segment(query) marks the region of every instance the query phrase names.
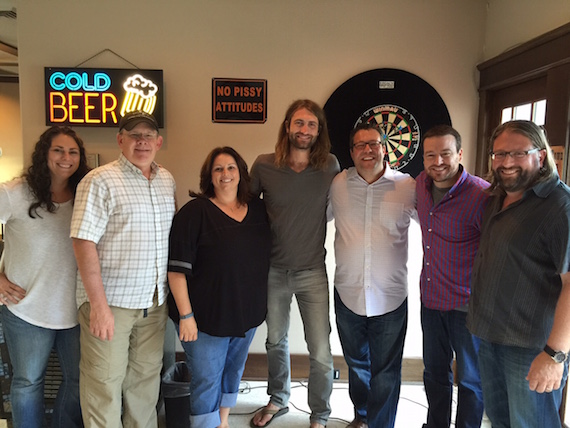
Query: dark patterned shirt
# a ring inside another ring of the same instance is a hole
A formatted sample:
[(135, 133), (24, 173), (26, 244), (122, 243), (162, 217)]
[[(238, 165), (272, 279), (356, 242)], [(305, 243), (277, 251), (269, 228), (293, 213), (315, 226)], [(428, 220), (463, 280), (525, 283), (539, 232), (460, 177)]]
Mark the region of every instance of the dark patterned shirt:
[(468, 317), (468, 327), (473, 334), (492, 343), (529, 348), (541, 348), (545, 345), (553, 324), (555, 310), (562, 286), (560, 274), (568, 272), (570, 265), (570, 189), (556, 177), (546, 182), (540, 183), (525, 192), (522, 199), (501, 210), (504, 197), (493, 196), (484, 214), (480, 247), (473, 267), (472, 292)]

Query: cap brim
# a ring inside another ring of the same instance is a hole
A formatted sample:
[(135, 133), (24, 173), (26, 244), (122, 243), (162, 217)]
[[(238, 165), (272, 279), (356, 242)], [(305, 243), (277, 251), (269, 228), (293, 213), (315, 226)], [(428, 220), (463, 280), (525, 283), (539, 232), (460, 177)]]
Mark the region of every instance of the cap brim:
[(128, 131), (132, 130), (135, 126), (141, 123), (145, 123), (149, 125), (154, 129), (159, 132), (159, 129), (157, 125), (153, 121), (146, 118), (134, 118), (123, 125), (119, 130), (119, 131), (123, 129), (127, 130)]

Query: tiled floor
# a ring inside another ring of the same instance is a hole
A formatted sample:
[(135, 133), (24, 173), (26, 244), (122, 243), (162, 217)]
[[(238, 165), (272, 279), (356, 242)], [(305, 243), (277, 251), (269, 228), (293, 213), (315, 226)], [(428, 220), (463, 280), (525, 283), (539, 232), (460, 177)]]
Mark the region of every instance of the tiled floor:
[[(422, 384), (403, 384), (402, 386), (396, 421), (396, 428), (421, 428), (426, 419), (427, 404)], [(235, 428), (249, 427), (250, 420), (255, 412), (269, 400), (266, 394), (266, 382), (242, 382), (241, 389), (237, 404), (230, 416), (230, 427)], [(307, 428), (309, 424), (309, 414), (307, 402), (307, 395), (306, 382), (292, 382), (292, 393), (289, 405), (290, 412), (277, 419), (271, 424), (271, 428), (293, 428), (302, 427)], [(326, 427), (331, 428), (344, 428), (354, 418), (353, 409), (348, 394), (348, 385), (343, 382), (335, 382), (331, 400), (332, 414)], [(481, 428), (491, 428), (490, 422), (486, 418)], [(162, 413), (160, 427), (168, 428)]]

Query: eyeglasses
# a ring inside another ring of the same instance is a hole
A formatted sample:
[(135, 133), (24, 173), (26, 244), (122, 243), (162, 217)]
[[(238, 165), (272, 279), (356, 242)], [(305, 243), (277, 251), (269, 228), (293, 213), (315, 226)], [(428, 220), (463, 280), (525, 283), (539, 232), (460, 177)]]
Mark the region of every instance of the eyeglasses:
[(369, 146), (371, 150), (374, 150), (378, 148), (381, 144), (381, 142), (372, 140), (374, 141), (363, 142), (357, 143), (352, 146), (354, 150), (355, 149), (359, 151), (364, 150), (367, 144)]
[(505, 160), (507, 156), (509, 156), (516, 160), (518, 159), (522, 159), (529, 155), (529, 154), (537, 152), (543, 149), (538, 148), (534, 148), (529, 150), (523, 151), (515, 151), (507, 152), (503, 151), (493, 152), (490, 155), (492, 160), (497, 160), (501, 161)]
[(131, 132), (125, 134), (132, 140), (137, 141), (141, 141), (149, 142), (153, 141), (157, 138), (158, 134), (154, 132), (146, 133), (129, 133)]

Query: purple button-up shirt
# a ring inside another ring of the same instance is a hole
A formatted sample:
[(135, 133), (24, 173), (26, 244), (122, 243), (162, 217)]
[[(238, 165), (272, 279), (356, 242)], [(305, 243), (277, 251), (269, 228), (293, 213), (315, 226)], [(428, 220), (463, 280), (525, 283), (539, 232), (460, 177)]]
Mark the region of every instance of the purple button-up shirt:
[(438, 204), (434, 205), (432, 195), (432, 180), (424, 171), (416, 179), (417, 203), (417, 210), (421, 226), (424, 257), (420, 281), (421, 301), (429, 309), (448, 311), (464, 306), (468, 303), (470, 294), (470, 280), (473, 263), (479, 245), (482, 214), (489, 197), (483, 190), (490, 185), (485, 180), (467, 173), (461, 165), (461, 176)]

